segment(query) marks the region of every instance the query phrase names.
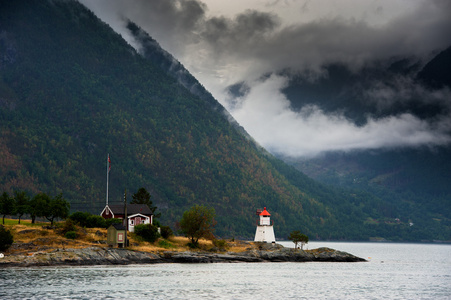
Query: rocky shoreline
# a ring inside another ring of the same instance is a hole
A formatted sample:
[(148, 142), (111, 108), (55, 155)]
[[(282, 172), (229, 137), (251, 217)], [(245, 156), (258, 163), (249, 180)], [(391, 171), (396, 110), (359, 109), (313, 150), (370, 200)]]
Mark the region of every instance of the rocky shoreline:
[(328, 248), (320, 248), (306, 251), (298, 249), (286, 248), (278, 244), (267, 247), (251, 248), (243, 252), (236, 253), (232, 252), (217, 253), (213, 252), (191, 251), (180, 252), (172, 251), (163, 251), (158, 253), (154, 253), (135, 251), (124, 249), (101, 247), (93, 247), (78, 249), (58, 249), (48, 252), (40, 251), (32, 253), (17, 255), (6, 256), (0, 259), (0, 268), (7, 267), (63, 266), (115, 265), (144, 264), (169, 263), (213, 263), (266, 262), (311, 262), (315, 261), (328, 262), (362, 262), (366, 260), (348, 253)]

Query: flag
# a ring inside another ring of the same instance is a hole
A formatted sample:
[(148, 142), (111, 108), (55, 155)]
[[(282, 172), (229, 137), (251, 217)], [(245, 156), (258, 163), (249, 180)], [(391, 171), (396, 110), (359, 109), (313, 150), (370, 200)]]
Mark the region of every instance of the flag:
[(111, 168), (111, 161), (108, 153), (108, 168), (109, 172)]

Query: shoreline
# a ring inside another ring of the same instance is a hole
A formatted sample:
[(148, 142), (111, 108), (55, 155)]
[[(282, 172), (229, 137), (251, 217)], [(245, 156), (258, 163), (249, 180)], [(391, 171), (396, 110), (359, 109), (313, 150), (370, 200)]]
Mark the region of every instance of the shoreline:
[(223, 252), (189, 251), (178, 252), (174, 251), (162, 251), (157, 253), (138, 251), (126, 249), (99, 247), (56, 249), (49, 252), (39, 251), (26, 255), (9, 255), (0, 259), (0, 268), (17, 267), (67, 266), (123, 265), (138, 264), (181, 263), (251, 263), (274, 262), (366, 262), (366, 260), (346, 252), (339, 251), (329, 248), (321, 248), (309, 250), (305, 250), (286, 248), (277, 244), (265, 249), (251, 248), (243, 252)]

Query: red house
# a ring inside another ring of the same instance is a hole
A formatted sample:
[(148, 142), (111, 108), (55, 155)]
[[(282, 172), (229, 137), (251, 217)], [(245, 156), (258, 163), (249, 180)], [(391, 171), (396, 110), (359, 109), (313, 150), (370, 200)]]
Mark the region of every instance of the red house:
[[(134, 233), (134, 226), (141, 224), (153, 224), (153, 215), (149, 207), (145, 204), (127, 204), (127, 230)], [(106, 219), (113, 218), (124, 219), (125, 215), (124, 204), (120, 204), (118, 205), (107, 205), (103, 210), (100, 215)]]

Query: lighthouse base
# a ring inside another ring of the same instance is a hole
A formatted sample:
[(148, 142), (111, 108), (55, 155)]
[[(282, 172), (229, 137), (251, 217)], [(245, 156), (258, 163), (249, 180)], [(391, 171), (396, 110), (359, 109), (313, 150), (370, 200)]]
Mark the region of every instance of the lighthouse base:
[(257, 227), (254, 241), (271, 243), (275, 242), (275, 238), (273, 226), (271, 225), (258, 225)]

